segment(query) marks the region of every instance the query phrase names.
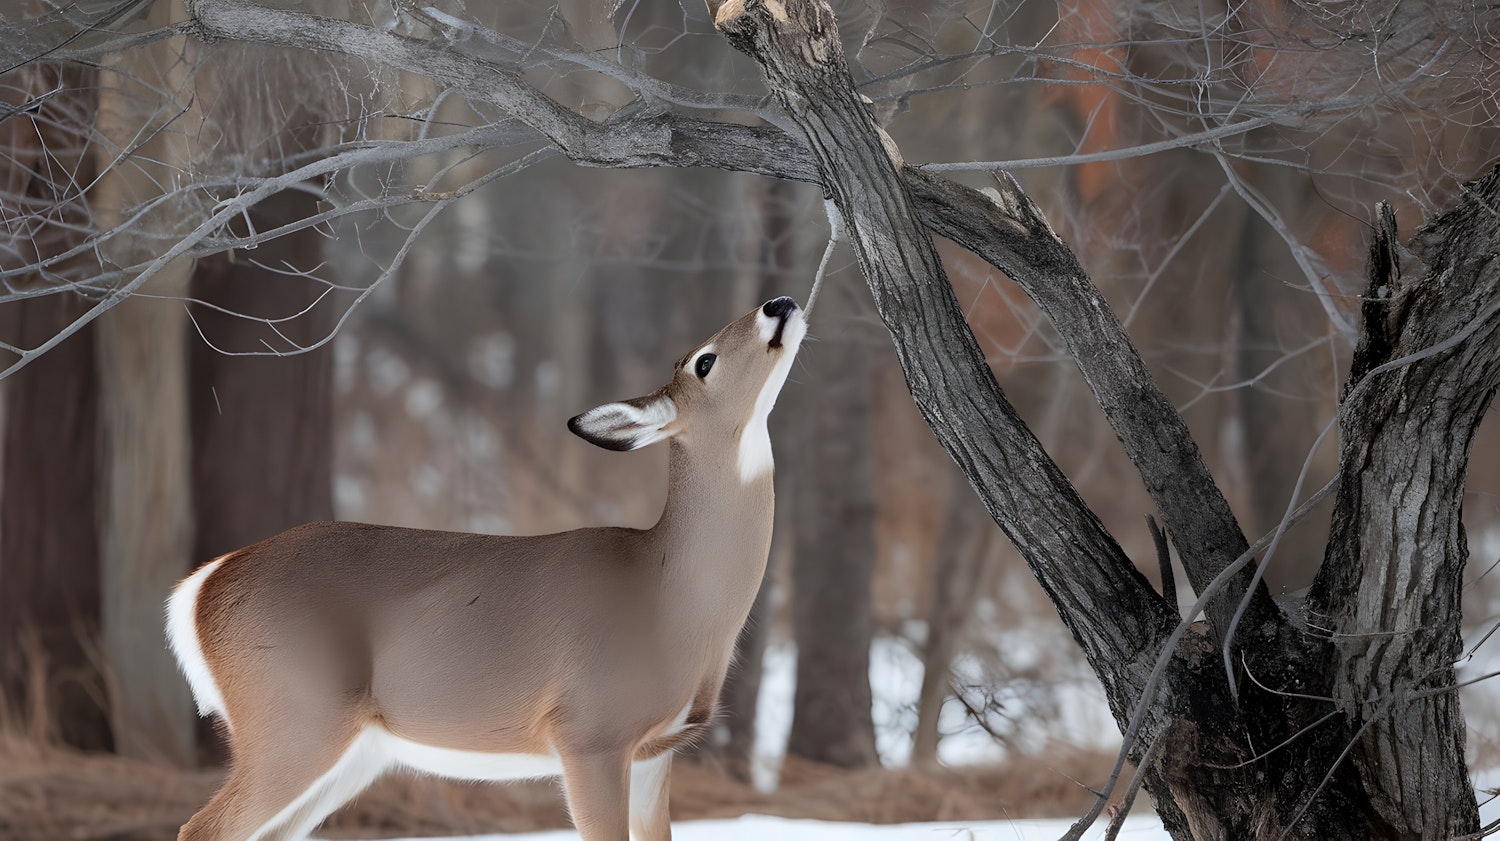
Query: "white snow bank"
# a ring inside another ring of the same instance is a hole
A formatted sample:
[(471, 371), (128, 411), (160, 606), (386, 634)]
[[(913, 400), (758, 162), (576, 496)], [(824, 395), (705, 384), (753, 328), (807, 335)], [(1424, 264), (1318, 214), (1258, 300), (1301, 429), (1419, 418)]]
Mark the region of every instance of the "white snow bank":
[[(674, 822), (673, 841), (840, 841), (1014, 841), (1054, 841), (1066, 831), (1072, 821), (1061, 819), (975, 822), (951, 822), (880, 825), (836, 823), (755, 815), (748, 815), (736, 819)], [(1171, 841), (1155, 817), (1131, 816), (1118, 837), (1127, 841)], [(471, 837), (447, 841), (577, 841), (578, 835), (570, 829), (536, 833)], [(1106, 822), (1100, 821), (1083, 837), (1092, 841), (1103, 838)]]

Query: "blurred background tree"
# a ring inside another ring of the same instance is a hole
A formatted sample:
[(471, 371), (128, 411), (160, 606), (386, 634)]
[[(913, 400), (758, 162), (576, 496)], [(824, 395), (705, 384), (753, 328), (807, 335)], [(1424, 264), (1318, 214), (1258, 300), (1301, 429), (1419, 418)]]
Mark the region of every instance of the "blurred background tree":
[[(0, 490), (0, 673), (10, 719), (82, 747), (188, 762), (218, 757), (161, 645), (160, 605), (168, 586), (199, 562), (306, 520), (336, 517), (488, 532), (543, 532), (592, 523), (649, 524), (661, 502), (662, 456), (599, 454), (563, 432), (566, 417), (654, 382), (684, 344), (775, 293), (804, 298), (829, 231), (816, 186), (720, 168), (606, 169), (663, 162), (660, 148), (557, 143), (689, 118), (784, 127), (752, 62), (728, 47), (697, 0), (433, 9), (325, 0), (307, 10), (409, 38), (410, 53), (369, 56), (274, 46), (248, 28), (242, 42), (198, 37), (257, 9), (205, 2), (206, 25), (173, 0), (55, 5), (29, 0), (0, 12), (0, 219), (0, 340), (6, 341), (4, 477)], [(1337, 447), (1313, 444), (1331, 418), (1353, 347), (1374, 201), (1390, 201), (1403, 231), (1431, 215), (1497, 155), (1495, 11), (1439, 2), (1314, 6), (1268, 1), (1229, 5), (1087, 0), (1060, 3), (898, 1), (833, 4), (860, 89), (907, 160), (979, 187), (998, 169), (1016, 173), (1090, 271), (1193, 435), (1251, 539), (1281, 522), (1303, 466), (1320, 481), (1335, 472)], [(807, 351), (774, 420), (781, 508), (772, 574), (743, 645), (720, 733), (702, 749), (742, 777), (784, 752), (846, 766), (1018, 755), (1098, 729), (1102, 702), (1050, 607), (916, 414), (848, 252), (836, 250)], [(951, 281), (1007, 393), (1107, 528), (1154, 578), (1154, 550), (1140, 518), (1153, 505), (1050, 324), (1021, 291), (971, 252), (939, 242)], [(1266, 573), (1275, 593), (1311, 585), (1329, 537), (1326, 512), (1291, 529)], [(1476, 471), (1464, 515), (1478, 558), (1500, 556), (1500, 485)], [(1465, 592), (1476, 620), (1495, 611), (1491, 586), (1479, 575)], [(466, 85), (439, 65), (443, 54), (480, 69)], [(1475, 445), (1480, 464), (1497, 453), (1493, 421)], [(1482, 717), (1471, 744), (1489, 745), (1493, 722)], [(578, 123), (524, 98), (538, 91)], [(1481, 688), (1469, 709), (1500, 711)]]

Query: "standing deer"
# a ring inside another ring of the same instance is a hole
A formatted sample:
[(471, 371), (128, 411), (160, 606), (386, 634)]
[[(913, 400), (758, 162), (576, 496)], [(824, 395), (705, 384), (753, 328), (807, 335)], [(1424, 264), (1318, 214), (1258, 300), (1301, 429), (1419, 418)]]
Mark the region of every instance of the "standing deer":
[(664, 511), (652, 529), (591, 528), (535, 537), (504, 537), (332, 522), (305, 525), (211, 561), (176, 586), (167, 604), (167, 637), (203, 713), (222, 717), (234, 761), (224, 786), (181, 830), (178, 841), (262, 841), (300, 839), (387, 769), (402, 768), (465, 780), (507, 780), (561, 776), (574, 822), (584, 841), (669, 840), (668, 783), (672, 752), (706, 727), (767, 563), (773, 516), (773, 464), (766, 422), (807, 328), (795, 301), (781, 296), (728, 325), (681, 360), (669, 382), (648, 396), (601, 406), (570, 420), (570, 430), (602, 448), (630, 451), (664, 439), (670, 442), (669, 489)]

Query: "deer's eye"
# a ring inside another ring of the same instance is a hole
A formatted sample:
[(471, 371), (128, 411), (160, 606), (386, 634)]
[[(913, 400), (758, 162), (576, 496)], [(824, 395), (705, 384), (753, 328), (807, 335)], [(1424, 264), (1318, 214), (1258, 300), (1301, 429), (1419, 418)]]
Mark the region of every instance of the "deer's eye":
[(710, 353), (705, 353), (699, 357), (694, 366), (695, 373), (701, 378), (706, 378), (713, 366), (717, 358), (716, 354)]

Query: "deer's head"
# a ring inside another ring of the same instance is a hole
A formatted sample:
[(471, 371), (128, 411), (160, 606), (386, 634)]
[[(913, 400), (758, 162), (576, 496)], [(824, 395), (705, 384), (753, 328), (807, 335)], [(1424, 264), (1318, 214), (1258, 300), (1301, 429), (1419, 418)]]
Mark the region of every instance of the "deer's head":
[(762, 474), (772, 464), (765, 423), (787, 376), (806, 329), (802, 311), (790, 297), (778, 297), (726, 326), (678, 361), (672, 378), (650, 395), (600, 406), (569, 420), (569, 429), (591, 443), (613, 450), (633, 450), (671, 437), (692, 450), (733, 444), (741, 477), (746, 482)]

